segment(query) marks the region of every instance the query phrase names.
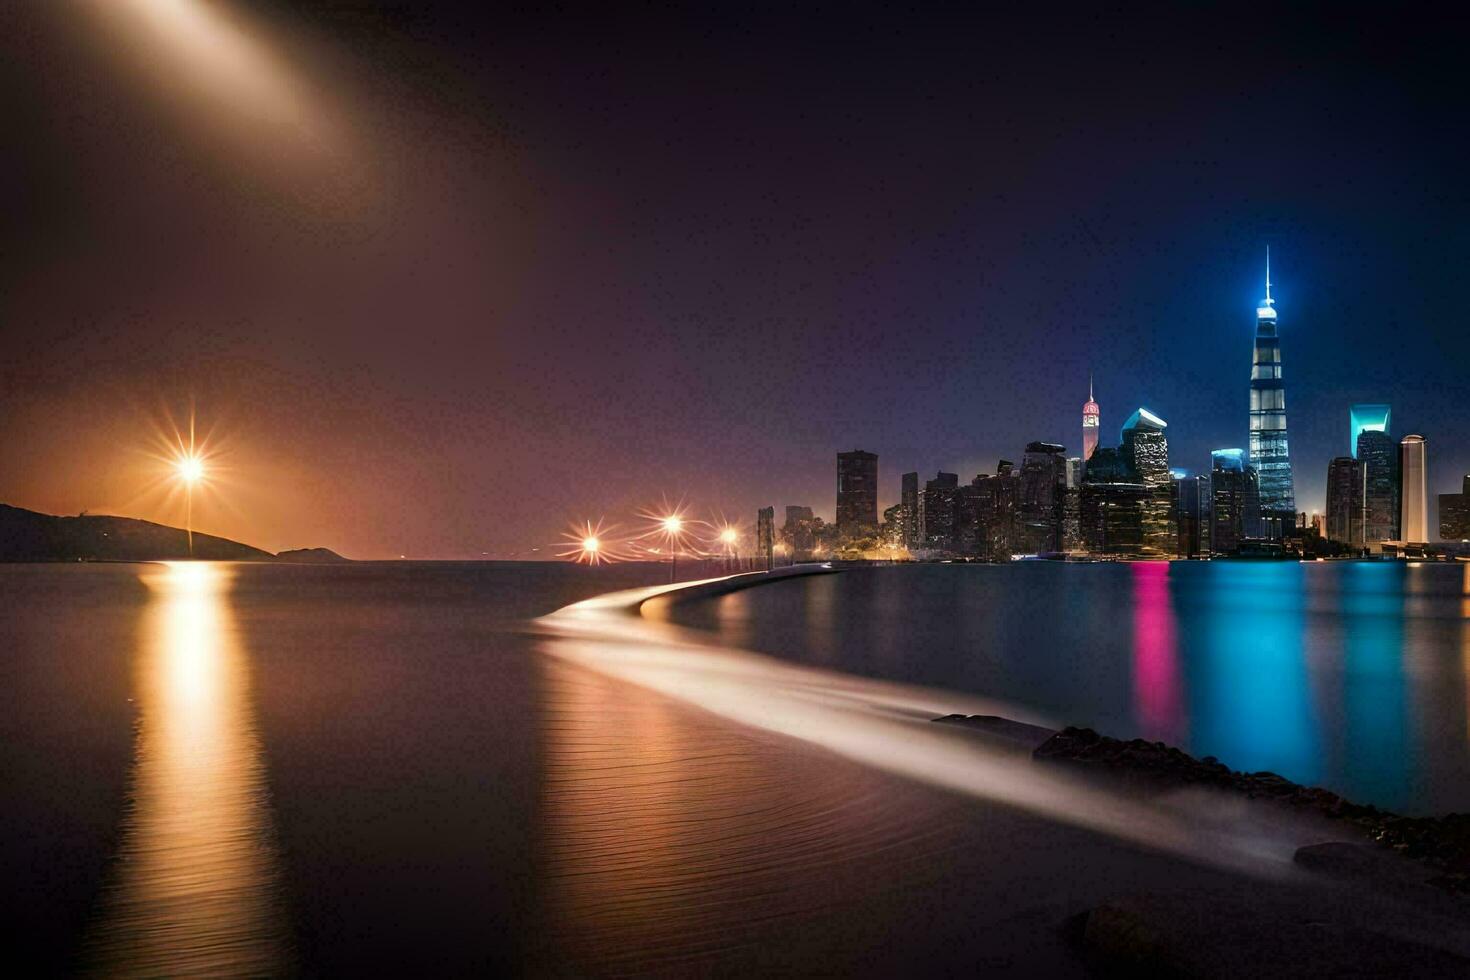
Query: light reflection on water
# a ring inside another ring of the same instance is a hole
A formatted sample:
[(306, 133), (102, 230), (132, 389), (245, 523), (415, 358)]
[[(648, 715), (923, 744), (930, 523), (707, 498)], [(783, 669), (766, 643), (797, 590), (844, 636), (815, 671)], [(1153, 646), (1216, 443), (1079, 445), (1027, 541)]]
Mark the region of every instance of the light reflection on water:
[(1311, 783), (1321, 776), (1316, 710), (1309, 684), (1303, 648), (1303, 610), (1299, 600), (1303, 567), (1295, 563), (1264, 563), (1259, 566), (1229, 566), (1214, 603), (1209, 607), (1198, 643), (1198, 671), (1193, 679), (1195, 720), (1192, 741), (1237, 768), (1289, 773), (1294, 780)]
[(278, 906), (278, 867), (260, 742), (250, 699), (248, 663), (238, 640), (228, 600), (233, 573), (228, 566), (209, 563), (172, 563), (151, 567), (140, 576), (151, 592), (139, 640), (134, 684), (140, 708), (129, 809), (125, 817), (121, 847), (91, 949), (92, 968), (109, 975), (271, 975), (285, 968), (283, 931)]
[(1039, 562), (999, 566), (930, 565), (848, 570), (819, 582), (794, 581), (752, 591), (736, 605), (729, 597), (680, 606), (673, 619), (784, 660), (1007, 701), (1061, 722), (1091, 727), (1120, 736), (1162, 740), (1246, 771), (1272, 770), (1298, 782), (1322, 784), (1350, 798), (1414, 814), (1470, 810), (1470, 566), (1368, 562), (1194, 562), (1073, 565)]
[(1175, 618), (1169, 598), (1169, 564), (1161, 562), (1142, 562), (1132, 565), (1134, 601), (1134, 696), (1139, 706), (1140, 723), (1144, 737), (1169, 742), (1177, 742), (1184, 725)]

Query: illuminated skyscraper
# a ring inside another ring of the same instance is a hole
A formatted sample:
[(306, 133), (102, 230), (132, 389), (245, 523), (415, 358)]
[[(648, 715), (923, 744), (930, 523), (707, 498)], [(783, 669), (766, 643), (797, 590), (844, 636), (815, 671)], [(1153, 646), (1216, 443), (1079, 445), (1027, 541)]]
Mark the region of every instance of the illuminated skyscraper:
[(1289, 526), (1295, 519), (1294, 487), (1289, 456), (1284, 391), (1276, 311), (1270, 294), (1269, 253), (1267, 249), (1266, 294), (1256, 311), (1257, 321), (1250, 389), (1249, 434), (1249, 462), (1258, 472), (1261, 511), (1282, 526)]
[(1399, 446), (1389, 433), (1391, 413), (1390, 406), (1384, 404), (1360, 405), (1352, 405), (1350, 413), (1352, 454), (1363, 466), (1362, 519), (1362, 544), (1372, 547), (1383, 541), (1398, 540), (1400, 511), (1399, 496)]
[(1092, 381), (1090, 376), (1089, 385), (1089, 397), (1083, 408), (1083, 416), (1082, 460), (1090, 459), (1098, 444), (1100, 420), (1100, 409), (1094, 398)]
[(1401, 527), (1402, 541), (1412, 544), (1428, 543), (1426, 448), (1423, 436), (1410, 434), (1404, 437), (1401, 443), (1402, 504)]
[(1358, 458), (1359, 437), (1365, 431), (1388, 433), (1390, 429), (1391, 407), (1386, 404), (1354, 404), (1350, 410), (1350, 453), (1354, 458)]
[(1136, 477), (1149, 491), (1143, 511), (1143, 554), (1159, 556), (1172, 555), (1177, 547), (1177, 531), (1172, 520), (1173, 479), (1169, 469), (1165, 420), (1141, 406), (1125, 423), (1121, 432), (1120, 449)]

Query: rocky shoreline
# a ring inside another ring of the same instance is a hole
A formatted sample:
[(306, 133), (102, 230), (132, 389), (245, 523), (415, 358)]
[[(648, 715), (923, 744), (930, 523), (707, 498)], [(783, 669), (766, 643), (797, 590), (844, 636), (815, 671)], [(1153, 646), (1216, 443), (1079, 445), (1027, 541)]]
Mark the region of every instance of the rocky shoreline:
[[(1116, 739), (1086, 728), (1068, 727), (1047, 736), (1031, 751), (1035, 760), (1074, 766), (1090, 771), (1108, 772), (1161, 790), (1198, 785), (1227, 790), (1342, 822), (1378, 845), (1418, 861), (1435, 871), (1428, 883), (1452, 892), (1470, 895), (1470, 814), (1452, 813), (1442, 817), (1407, 817), (1364, 804), (1357, 804), (1323, 788), (1302, 786), (1272, 772), (1245, 773), (1233, 770), (1213, 757), (1198, 758), (1161, 742)], [(984, 716), (949, 715), (934, 721), (988, 730), (994, 727), (994, 719)], [(1299, 864), (1313, 857), (1298, 853)]]

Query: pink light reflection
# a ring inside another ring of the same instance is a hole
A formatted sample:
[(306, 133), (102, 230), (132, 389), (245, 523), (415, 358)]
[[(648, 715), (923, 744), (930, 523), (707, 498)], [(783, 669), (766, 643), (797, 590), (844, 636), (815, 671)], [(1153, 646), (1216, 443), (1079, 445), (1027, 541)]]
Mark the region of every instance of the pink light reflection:
[(1134, 600), (1134, 654), (1133, 675), (1134, 697), (1138, 719), (1144, 736), (1150, 739), (1177, 743), (1183, 734), (1185, 724), (1174, 613), (1170, 601), (1169, 564), (1161, 562), (1139, 562), (1132, 565)]

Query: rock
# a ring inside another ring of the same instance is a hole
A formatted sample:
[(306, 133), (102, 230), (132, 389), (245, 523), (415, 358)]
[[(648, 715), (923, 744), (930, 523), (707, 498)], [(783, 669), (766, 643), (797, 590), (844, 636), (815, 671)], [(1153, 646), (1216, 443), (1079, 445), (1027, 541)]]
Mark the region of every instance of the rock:
[(972, 729), (1009, 741), (1033, 750), (1056, 734), (1056, 730), (1017, 721), (999, 716), (953, 714), (932, 720), (937, 723), (954, 725)]
[[(1197, 759), (1176, 748), (1139, 739), (1125, 741), (1104, 736), (1090, 729), (1069, 727), (1051, 736), (1033, 751), (1034, 759), (1078, 766), (1094, 771), (1104, 771), (1157, 788), (1203, 785), (1223, 788), (1339, 820), (1363, 832), (1370, 840), (1406, 856), (1420, 860), (1440, 873), (1433, 879), (1440, 888), (1470, 893), (1470, 814), (1450, 814), (1441, 818), (1404, 817), (1367, 805), (1355, 804), (1324, 788), (1302, 786), (1272, 772), (1236, 773), (1212, 757)], [(1319, 859), (1309, 854), (1306, 862)]]

